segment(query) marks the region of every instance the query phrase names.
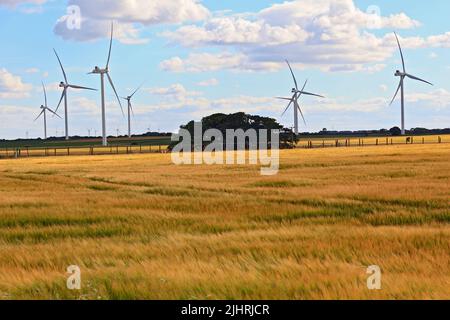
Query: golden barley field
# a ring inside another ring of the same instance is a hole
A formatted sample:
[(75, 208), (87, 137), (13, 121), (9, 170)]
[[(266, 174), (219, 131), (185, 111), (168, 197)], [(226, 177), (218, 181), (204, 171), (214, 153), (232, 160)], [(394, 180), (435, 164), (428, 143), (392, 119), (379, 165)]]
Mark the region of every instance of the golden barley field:
[[(0, 161), (0, 299), (401, 299), (450, 299), (450, 144), (435, 144), (291, 150), (281, 152), (280, 173), (275, 176), (260, 176), (259, 166), (177, 166), (171, 163), (170, 154), (36, 158)], [(69, 265), (79, 265), (82, 272), (82, 287), (79, 291), (66, 289), (66, 270)], [(369, 265), (379, 265), (382, 270), (382, 290), (368, 290), (366, 269)]]

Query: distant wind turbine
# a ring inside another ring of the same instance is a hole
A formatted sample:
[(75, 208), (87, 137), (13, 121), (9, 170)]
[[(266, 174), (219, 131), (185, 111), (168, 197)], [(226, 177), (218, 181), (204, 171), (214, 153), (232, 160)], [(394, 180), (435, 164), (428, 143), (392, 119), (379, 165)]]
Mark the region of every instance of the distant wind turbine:
[(130, 96), (126, 97), (122, 97), (122, 99), (126, 100), (128, 104), (127, 111), (128, 109), (128, 137), (131, 138), (131, 113), (133, 113), (133, 109), (132, 107), (131, 100), (136, 93), (140, 90), (143, 85), (142, 83)]
[(294, 127), (295, 133), (297, 136), (299, 132), (298, 115), (299, 111), (301, 115), (306, 126), (306, 121), (304, 117), (303, 113), (298, 102), (299, 98), (303, 95), (315, 96), (316, 97), (324, 98), (323, 96), (316, 94), (304, 91), (308, 81), (307, 79), (301, 90), (299, 90), (298, 84), (296, 78), (292, 69), (289, 62), (286, 59), (286, 63), (287, 63), (294, 81), (295, 87), (290, 91), (294, 94), (291, 98), (277, 97), (277, 99), (288, 100), (289, 102), (288, 106), (287, 106), (282, 115), (283, 116), (288, 110), (293, 103), (294, 105)]
[(59, 87), (64, 89), (63, 90), (63, 91), (55, 112), (57, 112), (60, 106), (63, 99), (64, 99), (65, 115), (65, 140), (69, 140), (68, 116), (68, 108), (67, 93), (69, 88), (78, 89), (97, 91), (96, 89), (75, 85), (69, 84), (68, 81), (66, 73), (59, 57), (55, 49), (54, 48), (54, 52), (57, 58), (63, 74), (64, 78), (64, 82), (62, 81), (60, 82)]
[(48, 111), (53, 114), (61, 118), (61, 117), (48, 107), (46, 90), (45, 87), (46, 86), (42, 83), (43, 90), (44, 94), (45, 101), (45, 105), (41, 105), (40, 110), (41, 108), (41, 111), (34, 121), (37, 121), (43, 114), (44, 122), (44, 138), (46, 141), (47, 137), (47, 116), (46, 112)]
[(121, 102), (109, 73), (109, 66), (111, 55), (112, 46), (113, 38), (113, 22), (111, 25), (111, 34), (109, 52), (106, 67), (102, 69), (97, 66), (94, 69), (90, 74), (100, 74), (101, 82), (101, 93), (102, 115), (102, 135), (103, 139), (102, 142), (103, 146), (107, 146), (106, 122), (105, 107), (105, 91), (104, 78), (105, 73), (111, 86), (114, 92), (122, 112), (124, 115)]
[(394, 101), (399, 91), (401, 90), (401, 134), (404, 135), (406, 134), (405, 127), (405, 112), (404, 89), (404, 81), (405, 77), (426, 83), (430, 85), (434, 85), (433, 84), (425, 80), (421, 79), (406, 72), (405, 63), (405, 62), (400, 42), (396, 33), (394, 32), (400, 52), (402, 62), (403, 72), (396, 70), (395, 75), (396, 77), (400, 77), (400, 82), (396, 92), (390, 104), (391, 106)]

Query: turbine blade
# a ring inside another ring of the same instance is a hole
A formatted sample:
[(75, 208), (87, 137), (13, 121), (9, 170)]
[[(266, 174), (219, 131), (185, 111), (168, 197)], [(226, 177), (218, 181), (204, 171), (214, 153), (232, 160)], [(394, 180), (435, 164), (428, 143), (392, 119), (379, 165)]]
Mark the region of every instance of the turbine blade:
[(60, 59), (55, 49), (53, 49), (55, 54), (57, 58), (63, 74), (64, 78), (66, 83), (68, 83), (68, 81), (67, 76), (62, 64)]
[(304, 91), (302, 91), (299, 93), (306, 95), (318, 97), (322, 98), (326, 98), (325, 97), (320, 95)]
[(114, 92), (121, 109), (123, 116), (125, 116), (124, 113), (123, 108), (121, 102), (114, 85), (112, 80), (108, 72), (107, 74), (106, 72), (107, 76), (107, 77)]
[(111, 22), (111, 33), (110, 44), (108, 56), (106, 67), (106, 69), (108, 69), (111, 55), (112, 48), (113, 36), (113, 22)]
[(295, 86), (298, 91), (298, 86), (297, 81), (295, 77), (294, 73), (289, 62), (288, 61), (287, 59), (286, 61), (289, 67), (291, 73), (294, 80)]
[(47, 110), (54, 115), (60, 118), (61, 120), (62, 118), (62, 117), (58, 115), (58, 114), (49, 108), (46, 108), (46, 110)]
[(406, 72), (405, 63), (403, 54), (399, 39), (396, 33), (394, 32), (397, 42), (400, 52), (402, 61), (403, 71), (405, 74)]
[(130, 100), (129, 105), (131, 112), (132, 116), (135, 117), (134, 111), (132, 105), (132, 104)]
[(304, 84), (301, 91), (303, 92), (308, 82), (308, 79), (307, 79)]
[(62, 119), (61, 116), (60, 116), (55, 112), (49, 108), (47, 106), (46, 110), (47, 110), (51, 113), (55, 115), (61, 119)]
[(97, 89), (93, 89), (93, 88), (86, 87), (75, 85), (69, 85), (69, 87), (76, 89), (81, 89), (94, 91), (98, 91)]
[(284, 115), (288, 110), (291, 105), (295, 100), (296, 94), (294, 94), (294, 95), (290, 100), (289, 104), (288, 105), (284, 111), (281, 116), (285, 116)]
[(397, 97), (399, 91), (401, 87), (403, 82), (403, 78), (401, 78), (399, 85), (391, 102), (390, 103), (391, 106), (392, 104), (396, 98), (396, 95)]
[(44, 83), (42, 82), (43, 91), (44, 93), (45, 103), (45, 107), (47, 107), (47, 98), (46, 89)]
[(409, 74), (406, 74), (406, 76), (414, 80), (417, 80), (428, 84), (433, 86), (433, 84), (427, 81), (414, 76)]
[(56, 109), (55, 112), (57, 112), (61, 104), (63, 99), (65, 96), (67, 92), (67, 88), (63, 88), (65, 89), (63, 91), (60, 99)]
[(44, 112), (44, 110), (42, 110), (39, 115), (35, 118), (34, 122), (38, 120)]
[(290, 101), (293, 99), (289, 98), (281, 97), (276, 97), (276, 99), (286, 100)]
[(132, 94), (130, 97), (132, 98), (137, 92), (141, 89), (145, 82), (143, 82)]
[(307, 125), (305, 118), (301, 109), (297, 101), (295, 101), (295, 104), (299, 111), (302, 117), (304, 124)]

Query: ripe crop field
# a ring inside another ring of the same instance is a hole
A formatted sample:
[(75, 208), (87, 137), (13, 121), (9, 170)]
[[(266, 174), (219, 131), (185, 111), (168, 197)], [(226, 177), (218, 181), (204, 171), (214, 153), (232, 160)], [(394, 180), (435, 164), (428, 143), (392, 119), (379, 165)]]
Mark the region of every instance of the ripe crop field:
[[(281, 152), (280, 171), (277, 176), (262, 177), (258, 166), (177, 166), (171, 163), (170, 154), (36, 158), (0, 161), (0, 299), (30, 298), (83, 299), (407, 299), (450, 299), (450, 144), (433, 144), (321, 149), (300, 149)], [(68, 265), (79, 265), (82, 273), (82, 290), (70, 291), (66, 287)], [(382, 270), (382, 290), (368, 290), (366, 268), (378, 264)]]
[(423, 136), (390, 136), (378, 137), (374, 136), (364, 137), (353, 137), (349, 138), (341, 137), (304, 137), (300, 139), (297, 145), (299, 147), (307, 147), (309, 141), (313, 147), (319, 147), (323, 146), (328, 147), (336, 146), (336, 141), (339, 146), (345, 146), (347, 142), (348, 146), (374, 146), (406, 144), (425, 144), (446, 143), (450, 143), (450, 135), (425, 135)]

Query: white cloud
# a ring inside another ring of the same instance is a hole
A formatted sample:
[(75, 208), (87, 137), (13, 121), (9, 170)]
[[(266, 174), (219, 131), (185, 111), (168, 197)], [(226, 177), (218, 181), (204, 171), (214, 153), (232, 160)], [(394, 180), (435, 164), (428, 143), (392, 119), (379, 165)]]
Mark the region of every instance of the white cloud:
[(18, 10), (23, 13), (28, 14), (35, 14), (44, 12), (43, 5), (49, 1), (50, 0), (0, 0), (0, 7), (4, 6), (9, 9), (16, 10)]
[(148, 92), (155, 95), (162, 96), (167, 101), (174, 102), (172, 101), (178, 102), (187, 101), (185, 100), (191, 97), (200, 96), (203, 94), (201, 92), (193, 91), (188, 91), (183, 85), (179, 84), (173, 84), (172, 86), (166, 87), (150, 88), (145, 90)]
[(79, 6), (82, 18), (81, 26), (80, 30), (67, 28), (65, 19), (61, 18), (57, 23), (54, 29), (55, 33), (63, 38), (78, 41), (88, 41), (95, 40), (109, 36), (110, 24), (111, 20), (117, 21), (117, 39), (126, 44), (139, 44), (148, 42), (148, 39), (143, 39), (140, 37), (141, 29), (139, 26), (145, 26), (161, 24), (176, 24), (188, 21), (197, 21), (205, 19), (210, 15), (208, 9), (195, 0), (147, 1), (149, 0), (124, 0), (120, 1), (106, 0), (69, 0), (68, 5)]
[(446, 32), (445, 34), (430, 36), (427, 39), (428, 46), (429, 45), (433, 47), (439, 47), (450, 48), (450, 32)]
[(17, 7), (19, 5), (26, 4), (41, 5), (47, 2), (49, 0), (0, 0), (0, 6), (4, 6), (8, 7), (13, 8)]
[(30, 93), (32, 89), (32, 85), (23, 82), (20, 76), (13, 75), (7, 70), (3, 68), (0, 68), (0, 98), (7, 99), (19, 99), (29, 97)]
[[(281, 115), (286, 105), (273, 97), (259, 97), (243, 95), (229, 97), (216, 99), (209, 99), (200, 92), (189, 92), (181, 84), (175, 84), (166, 88), (158, 88), (146, 89), (152, 93), (163, 97), (162, 101), (157, 104), (140, 108), (145, 112), (149, 110), (174, 110), (183, 109), (185, 113), (198, 118), (217, 112), (230, 113), (242, 111), (249, 113), (260, 114), (264, 114)], [(333, 115), (353, 113), (357, 114), (380, 113), (384, 114), (389, 108), (390, 97), (386, 96), (372, 97), (374, 98), (352, 100), (347, 97), (329, 98), (324, 99), (311, 97), (302, 99), (301, 104), (305, 114), (316, 115), (329, 115), (331, 111)], [(417, 109), (426, 109), (431, 108), (439, 110), (446, 108), (450, 108), (450, 92), (444, 89), (439, 89), (428, 93), (418, 93), (412, 92), (405, 96), (408, 104)], [(385, 85), (379, 86), (383, 91), (389, 88)], [(289, 115), (285, 115), (286, 119), (289, 119)]]
[(30, 69), (26, 69), (25, 72), (29, 74), (35, 74), (40, 72), (41, 71), (37, 68), (28, 68)]
[[(102, 114), (100, 113), (101, 109), (98, 103), (95, 101), (85, 97), (79, 96), (78, 96), (71, 99), (71, 113), (75, 114), (76, 115), (93, 115), (93, 116)], [(108, 110), (109, 113), (112, 110), (116, 110), (113, 108), (117, 108), (117, 103), (116, 101), (114, 107), (111, 102), (107, 102)]]
[(218, 44), (222, 45), (227, 44), (231, 45), (238, 44), (257, 44), (264, 43), (267, 45), (276, 45), (306, 40), (309, 36), (306, 31), (299, 26), (294, 24), (287, 26), (272, 26), (262, 20), (254, 21), (250, 21), (238, 16), (225, 17), (213, 18), (209, 20), (202, 26), (197, 26), (193, 25), (180, 27), (176, 32), (167, 32), (163, 34), (173, 41), (188, 46), (198, 46), (212, 44)]
[[(58, 35), (67, 40), (79, 41), (81, 42), (98, 40), (100, 39), (110, 37), (111, 21), (101, 20), (83, 19), (81, 30), (71, 29), (67, 28), (65, 20), (59, 20), (54, 28), (54, 32)], [(140, 38), (140, 29), (135, 26), (136, 25), (125, 23), (115, 23), (114, 34), (114, 38), (125, 44), (143, 44), (148, 42), (149, 40), (144, 38)]]
[[(404, 29), (417, 27), (421, 24), (403, 13), (394, 14), (389, 16), (375, 16), (358, 9), (352, 0), (295, 0), (273, 5), (255, 14), (237, 15), (226, 13), (211, 18), (200, 25), (196, 24), (182, 26), (175, 31), (163, 33), (171, 42), (189, 47), (216, 47), (225, 52), (236, 52), (232, 58), (230, 55), (216, 54), (215, 63), (211, 53), (199, 53), (191, 54), (187, 58), (177, 57), (164, 61), (161, 65), (163, 69), (179, 72), (183, 71), (194, 72), (223, 69), (272, 71), (281, 68), (286, 58), (298, 67), (313, 67), (325, 71), (360, 71), (377, 72), (385, 68), (385, 63), (397, 50), (396, 40), (390, 29)], [(412, 48), (432, 46), (449, 46), (450, 33), (424, 38), (417, 37), (401, 39), (404, 48)], [(376, 36), (370, 29), (389, 29), (389, 33), (383, 36)], [(199, 59), (202, 55), (208, 59), (206, 65)], [(226, 58), (221, 63), (219, 58)]]
[(276, 70), (280, 68), (281, 62), (264, 62), (250, 61), (248, 57), (244, 54), (240, 53), (222, 52), (224, 53), (192, 53), (184, 60), (179, 57), (174, 57), (170, 59), (162, 61), (160, 64), (160, 68), (166, 71), (177, 72), (203, 72), (223, 70), (240, 71), (259, 71)]
[(434, 90), (430, 92), (424, 93), (408, 93), (405, 97), (407, 102), (415, 104), (419, 104), (423, 107), (436, 110), (440, 110), (450, 108), (450, 92), (445, 89), (440, 89)]
[(197, 83), (198, 86), (204, 87), (215, 86), (219, 85), (219, 81), (215, 78), (213, 78), (203, 81)]

